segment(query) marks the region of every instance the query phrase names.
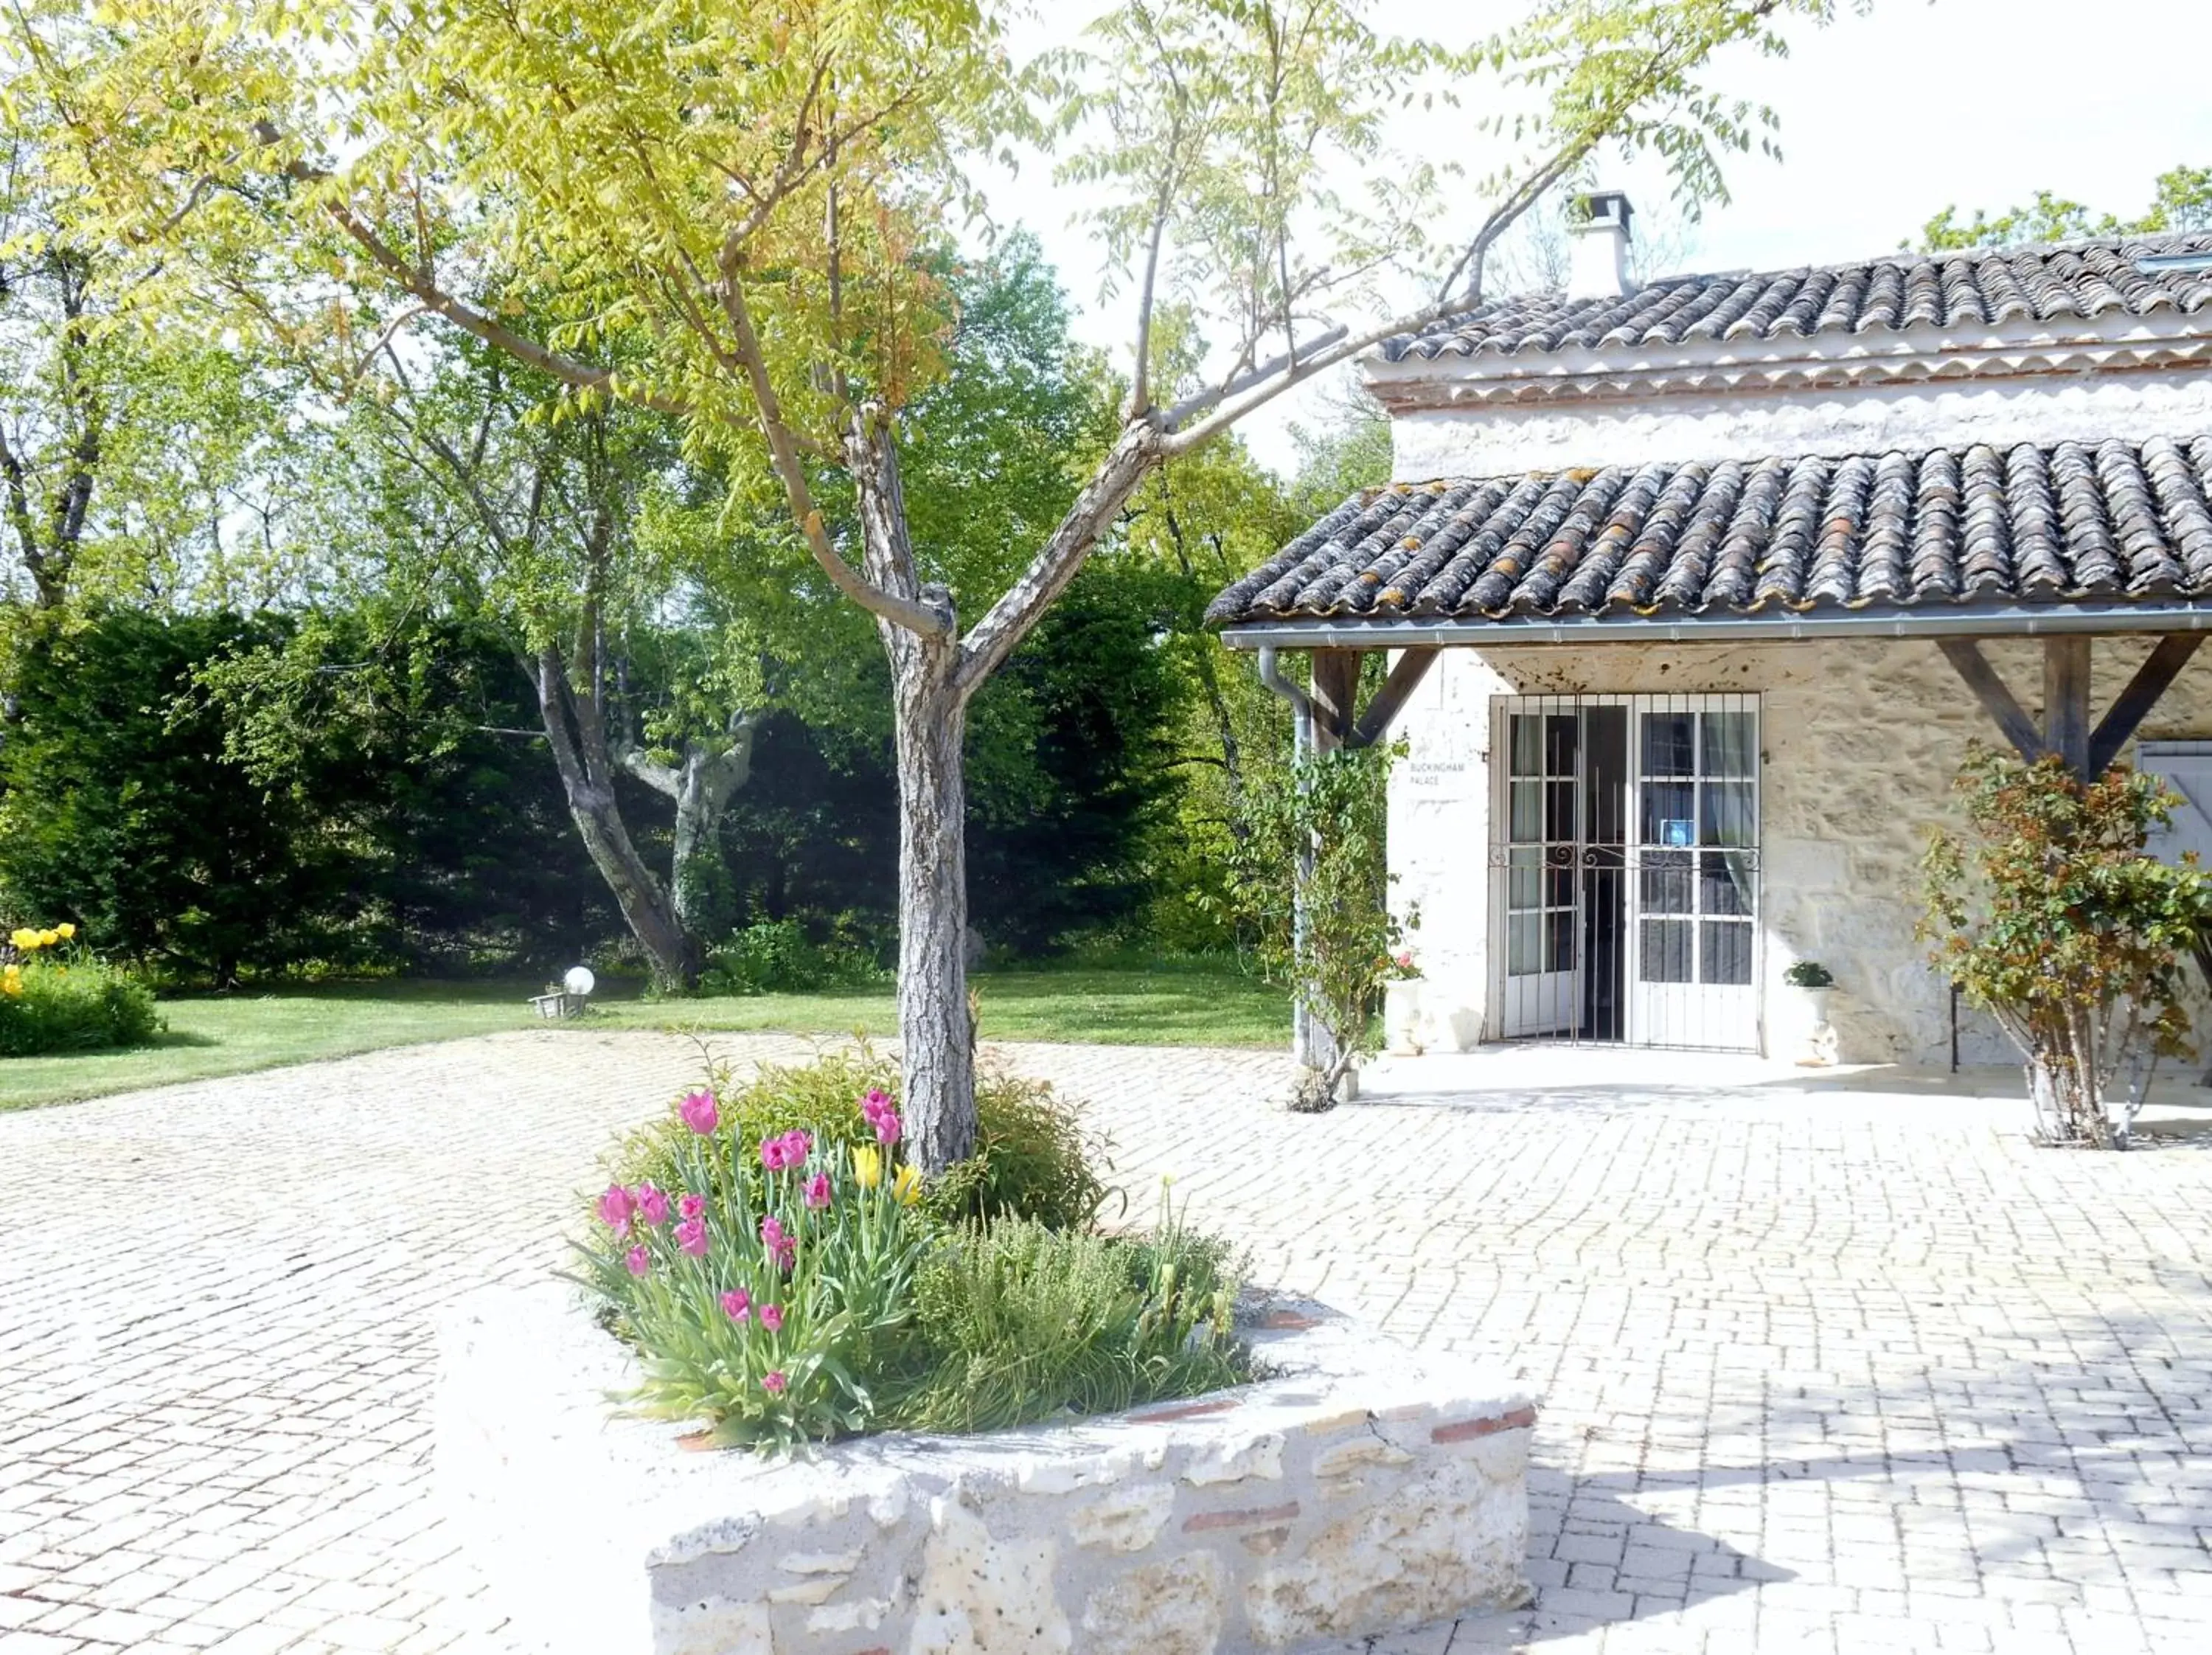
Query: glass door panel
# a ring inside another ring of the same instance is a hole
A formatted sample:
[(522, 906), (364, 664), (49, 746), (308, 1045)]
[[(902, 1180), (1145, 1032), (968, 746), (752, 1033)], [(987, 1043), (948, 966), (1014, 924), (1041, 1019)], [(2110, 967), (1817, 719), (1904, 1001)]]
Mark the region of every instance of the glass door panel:
[(1687, 697), (1634, 703), (1636, 723), (1632, 897), (1633, 905), (1629, 1037), (1635, 1044), (1758, 1049), (1757, 956), (1758, 758), (1756, 703), (1749, 697)]
[(1577, 867), (1583, 814), (1580, 785), (1581, 715), (1576, 710), (1506, 713), (1505, 965), (1501, 1030), (1507, 1037), (1573, 1031), (1579, 1021)]

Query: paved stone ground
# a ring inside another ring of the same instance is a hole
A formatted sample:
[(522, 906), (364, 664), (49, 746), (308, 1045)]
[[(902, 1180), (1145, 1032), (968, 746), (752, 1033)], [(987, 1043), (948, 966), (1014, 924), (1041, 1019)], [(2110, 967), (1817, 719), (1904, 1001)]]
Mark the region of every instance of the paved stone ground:
[[(1258, 1055), (1029, 1046), (1007, 1054), (1089, 1101), (1142, 1212), (1167, 1171), (1194, 1219), (1245, 1241), (1261, 1275), (1323, 1296), (1411, 1341), (1499, 1361), (1545, 1390), (1533, 1488), (1535, 1611), (1387, 1641), (1377, 1655), (1529, 1647), (1547, 1652), (2205, 1651), (2212, 1637), (2212, 1155), (2180, 1149), (2102, 1158), (2033, 1150), (2008, 1104), (1671, 1084), (1641, 1065), (1567, 1086), (1494, 1085), (1400, 1096), (1310, 1118), (1278, 1113), (1280, 1062)], [(682, 1041), (567, 1031), (491, 1037), (0, 1117), (0, 1655), (101, 1655), (112, 1650), (495, 1652), (502, 1640), (426, 1494), (432, 1311), (486, 1276), (532, 1275), (558, 1260), (563, 1192), (585, 1183), (611, 1131), (665, 1100), (698, 1066)], [(727, 1037), (732, 1056), (794, 1056), (799, 1042)]]

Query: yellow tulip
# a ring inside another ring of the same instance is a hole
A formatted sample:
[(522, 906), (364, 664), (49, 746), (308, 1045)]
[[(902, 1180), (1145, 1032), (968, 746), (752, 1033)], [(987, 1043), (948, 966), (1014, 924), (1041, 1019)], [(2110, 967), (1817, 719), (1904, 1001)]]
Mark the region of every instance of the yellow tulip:
[(76, 934), (76, 928), (72, 922), (64, 922), (54, 928), (55, 933), (58, 938), (64, 940), (73, 940)]
[(899, 1166), (894, 1177), (893, 1194), (902, 1205), (912, 1207), (918, 1203), (921, 1192), (921, 1176), (916, 1167), (908, 1165)]
[(39, 946), (37, 931), (24, 928), (18, 928), (10, 934), (10, 941), (17, 949), (27, 951), (35, 949)]
[(57, 931), (51, 929), (46, 929), (38, 933), (38, 940), (40, 946), (52, 946), (60, 940)]
[(882, 1176), (882, 1159), (880, 1149), (873, 1146), (860, 1145), (854, 1147), (852, 1153), (854, 1172), (856, 1182), (861, 1188), (874, 1189), (880, 1185)]
[(0, 980), (0, 993), (12, 998), (20, 996), (23, 991), (21, 983), (19, 977), (9, 977)]

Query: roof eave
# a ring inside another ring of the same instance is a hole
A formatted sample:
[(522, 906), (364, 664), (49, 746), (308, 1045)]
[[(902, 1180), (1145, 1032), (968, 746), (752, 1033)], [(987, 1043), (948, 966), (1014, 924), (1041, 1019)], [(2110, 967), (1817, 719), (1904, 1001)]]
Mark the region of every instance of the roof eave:
[(1868, 609), (1659, 616), (1516, 617), (1503, 618), (1368, 620), (1287, 619), (1237, 622), (1221, 628), (1222, 641), (1232, 648), (1344, 648), (1364, 650), (1449, 647), (1498, 648), (1615, 642), (1726, 644), (1848, 637), (2041, 636), (2055, 635), (2170, 634), (2212, 631), (2212, 600), (2118, 604), (2107, 602)]

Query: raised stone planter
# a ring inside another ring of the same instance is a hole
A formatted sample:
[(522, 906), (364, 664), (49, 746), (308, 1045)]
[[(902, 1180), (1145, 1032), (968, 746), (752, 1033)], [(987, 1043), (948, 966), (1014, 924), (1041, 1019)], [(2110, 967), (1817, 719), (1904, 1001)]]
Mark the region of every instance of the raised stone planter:
[(486, 1291), (459, 1306), (442, 1329), (436, 1482), (520, 1647), (600, 1655), (1207, 1655), (1207, 1652), (1273, 1651), (1399, 1629), (1525, 1602), (1526, 1466), (1535, 1402), (1522, 1386), (1413, 1356), (1315, 1305), (1277, 1300), (1250, 1332), (1268, 1379), (1231, 1391), (1073, 1426), (971, 1438), (884, 1436), (834, 1445), (811, 1460), (761, 1461), (750, 1454), (688, 1449), (669, 1425), (611, 1416), (606, 1394), (629, 1383), (629, 1357), (558, 1287)]

